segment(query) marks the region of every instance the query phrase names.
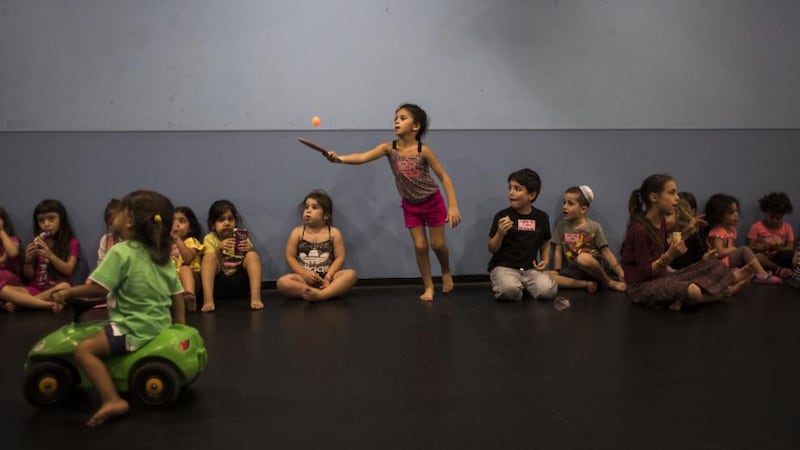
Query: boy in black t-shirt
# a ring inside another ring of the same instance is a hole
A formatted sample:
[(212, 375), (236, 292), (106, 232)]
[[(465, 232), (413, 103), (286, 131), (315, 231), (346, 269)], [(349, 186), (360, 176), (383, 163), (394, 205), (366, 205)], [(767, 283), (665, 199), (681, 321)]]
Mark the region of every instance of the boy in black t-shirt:
[(550, 246), (549, 241), (551, 237), (548, 214), (532, 206), (541, 189), (541, 179), (535, 171), (525, 168), (512, 173), (508, 176), (508, 198), (511, 206), (500, 211), (495, 215), (489, 235), (488, 249), (493, 255), (490, 260), (488, 268), (495, 298), (502, 300), (521, 300), (525, 289), (533, 298), (553, 299), (557, 293), (557, 284), (546, 274), (542, 272), (549, 264), (550, 254)]

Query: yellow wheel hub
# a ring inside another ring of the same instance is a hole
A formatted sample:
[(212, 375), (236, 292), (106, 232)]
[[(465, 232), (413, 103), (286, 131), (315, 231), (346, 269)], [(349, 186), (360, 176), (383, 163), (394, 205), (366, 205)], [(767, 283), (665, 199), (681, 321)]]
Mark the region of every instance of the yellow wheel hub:
[(163, 392), (164, 388), (164, 383), (160, 378), (156, 377), (151, 377), (146, 380), (145, 386), (145, 390), (148, 396), (158, 396)]
[(48, 375), (41, 378), (38, 383), (38, 388), (40, 393), (47, 395), (51, 395), (55, 394), (58, 390), (59, 384), (57, 378), (51, 375)]

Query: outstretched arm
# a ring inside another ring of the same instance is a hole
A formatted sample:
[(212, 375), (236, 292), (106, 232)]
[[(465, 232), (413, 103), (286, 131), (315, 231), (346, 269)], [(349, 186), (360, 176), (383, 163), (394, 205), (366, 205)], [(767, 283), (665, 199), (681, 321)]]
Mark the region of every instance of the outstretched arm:
[(97, 298), (106, 296), (108, 294), (108, 290), (95, 282), (90, 280), (90, 283), (86, 284), (78, 285), (68, 288), (55, 291), (51, 294), (51, 300), (58, 303), (65, 303), (66, 300), (77, 297), (84, 298)]
[(339, 163), (357, 165), (370, 162), (388, 154), (388, 150), (391, 148), (390, 144), (382, 143), (372, 149), (361, 153), (353, 153), (345, 155), (338, 155), (335, 151), (330, 151), (326, 156), (329, 161)]

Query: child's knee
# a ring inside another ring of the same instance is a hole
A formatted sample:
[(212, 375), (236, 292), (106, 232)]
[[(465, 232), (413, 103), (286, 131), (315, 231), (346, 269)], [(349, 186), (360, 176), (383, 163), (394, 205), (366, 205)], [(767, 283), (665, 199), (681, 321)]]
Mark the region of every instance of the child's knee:
[(522, 299), (523, 293), (523, 288), (522, 284), (513, 280), (505, 280), (497, 282), (493, 282), (492, 287), (495, 299), (500, 300), (512, 300), (517, 301)]
[(587, 253), (581, 253), (576, 256), (575, 260), (579, 267), (584, 268), (589, 267), (594, 264), (596, 260), (591, 254)]

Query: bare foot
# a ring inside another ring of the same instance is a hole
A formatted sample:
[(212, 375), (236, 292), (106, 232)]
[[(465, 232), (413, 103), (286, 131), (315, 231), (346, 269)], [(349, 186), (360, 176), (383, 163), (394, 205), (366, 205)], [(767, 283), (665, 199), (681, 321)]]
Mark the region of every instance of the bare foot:
[(204, 303), (201, 309), (202, 312), (213, 312), (215, 309), (215, 304), (212, 302), (204, 302)]
[(100, 408), (89, 420), (86, 424), (86, 426), (92, 428), (100, 425), (111, 418), (125, 414), (129, 411), (129, 406), (128, 402), (120, 398), (104, 404)]
[(454, 288), (454, 284), (452, 276), (452, 274), (448, 273), (444, 274), (443, 272), (442, 277), (442, 291), (443, 293), (447, 293), (451, 292)]
[(669, 308), (670, 310), (679, 312), (680, 311), (681, 311), (682, 306), (682, 302), (680, 301), (675, 301), (671, 303), (670, 302)]
[(12, 313), (16, 311), (16, 307), (13, 303), (9, 302), (3, 302), (2, 304), (2, 308), (5, 312), (10, 313)]
[(625, 292), (627, 287), (625, 282), (614, 280), (609, 280), (608, 285), (609, 288), (616, 291)]
[(196, 311), (197, 307), (197, 301), (196, 296), (192, 293), (185, 293), (184, 296), (185, 309), (188, 311), (192, 312)]
[(63, 310), (64, 306), (63, 304), (55, 302), (52, 302), (52, 304), (50, 306), (51, 311), (55, 314), (59, 313)]
[(598, 286), (597, 282), (593, 281), (587, 281), (586, 288), (586, 289), (589, 293), (593, 293), (597, 291), (598, 287)]
[(432, 302), (434, 298), (434, 290), (431, 286), (431, 288), (426, 288), (424, 292), (419, 298), (420, 300), (428, 302)]
[(319, 300), (320, 290), (309, 286), (305, 288), (301, 295), (302, 299), (308, 301), (315, 301)]
[(264, 305), (260, 297), (256, 298), (251, 299), (250, 305), (251, 309), (255, 310), (259, 310), (264, 308)]

